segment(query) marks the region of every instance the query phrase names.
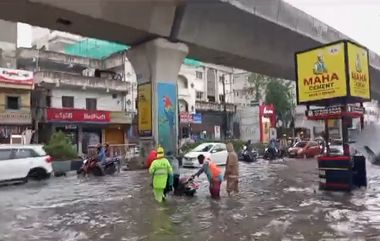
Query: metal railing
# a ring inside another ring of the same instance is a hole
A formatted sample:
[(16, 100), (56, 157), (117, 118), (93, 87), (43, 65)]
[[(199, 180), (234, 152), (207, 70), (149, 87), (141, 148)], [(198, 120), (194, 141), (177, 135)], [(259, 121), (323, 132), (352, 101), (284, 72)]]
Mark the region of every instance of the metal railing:
[[(133, 157), (141, 155), (140, 154), (139, 149), (137, 144), (111, 144), (110, 146), (109, 144), (110, 157), (118, 157), (122, 159), (129, 159)], [(88, 152), (87, 156), (92, 156), (96, 155), (97, 151), (96, 145), (90, 145), (92, 146), (88, 146)]]

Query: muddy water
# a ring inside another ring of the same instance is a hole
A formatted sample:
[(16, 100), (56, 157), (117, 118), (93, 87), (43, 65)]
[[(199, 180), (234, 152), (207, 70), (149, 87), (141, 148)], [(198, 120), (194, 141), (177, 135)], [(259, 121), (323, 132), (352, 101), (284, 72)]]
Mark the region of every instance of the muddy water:
[[(252, 164), (241, 164), (241, 195), (229, 199), (224, 192), (220, 201), (214, 201), (208, 198), (206, 177), (200, 179), (201, 189), (195, 198), (171, 198), (163, 205), (156, 204), (151, 193), (149, 177), (145, 171), (131, 172), (123, 172), (117, 177), (108, 177), (101, 179), (79, 180), (74, 176), (62, 178), (53, 178), (46, 182), (0, 188), (0, 240), (51, 240), (74, 241), (84, 240), (165, 241), (187, 241), (274, 240), (380, 240), (380, 167), (368, 166), (369, 188), (351, 193), (324, 193), (317, 190), (317, 179), (316, 162), (312, 160), (291, 160), (286, 162), (270, 163), (263, 161)], [(184, 169), (182, 173), (189, 174), (196, 170)]]

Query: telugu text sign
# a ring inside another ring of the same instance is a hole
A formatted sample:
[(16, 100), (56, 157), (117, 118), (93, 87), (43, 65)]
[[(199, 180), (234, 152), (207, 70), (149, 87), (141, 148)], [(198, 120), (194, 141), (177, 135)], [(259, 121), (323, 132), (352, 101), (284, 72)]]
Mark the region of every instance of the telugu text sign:
[(152, 98), (151, 85), (152, 84), (148, 83), (146, 84), (142, 84), (138, 86), (138, 131), (140, 136), (151, 136), (152, 134)]
[(358, 46), (352, 43), (348, 42), (347, 44), (348, 58), (349, 79), (350, 85), (350, 96), (355, 97), (359, 97), (369, 101), (370, 98), (370, 87), (369, 70), (368, 57), (368, 53), (367, 49)]
[(345, 55), (344, 42), (330, 45), (296, 54), (297, 68), (297, 80), (298, 102), (303, 103), (345, 96), (347, 95), (347, 85), (345, 71)]

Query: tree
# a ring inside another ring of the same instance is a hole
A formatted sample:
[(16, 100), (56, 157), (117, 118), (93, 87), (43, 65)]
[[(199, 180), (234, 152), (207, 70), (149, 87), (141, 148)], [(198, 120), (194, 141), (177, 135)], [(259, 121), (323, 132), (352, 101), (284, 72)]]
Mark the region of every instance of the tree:
[(50, 139), (48, 144), (44, 146), (44, 148), (48, 155), (52, 156), (55, 160), (68, 160), (77, 157), (77, 153), (70, 140), (63, 132), (59, 131), (54, 133), (53, 134)]
[(279, 79), (271, 79), (266, 86), (266, 91), (265, 104), (272, 104), (275, 108), (277, 116), (277, 121), (282, 121), (282, 127), (288, 127), (293, 118), (294, 109), (295, 105), (294, 102), (294, 97), (292, 93), (292, 86), (291, 82)]
[(248, 88), (249, 93), (254, 93), (255, 95), (255, 101), (258, 102), (262, 99), (262, 88), (263, 90), (270, 79), (271, 78), (267, 76), (262, 74), (255, 73), (251, 73), (251, 74), (248, 78), (248, 82), (250, 86)]

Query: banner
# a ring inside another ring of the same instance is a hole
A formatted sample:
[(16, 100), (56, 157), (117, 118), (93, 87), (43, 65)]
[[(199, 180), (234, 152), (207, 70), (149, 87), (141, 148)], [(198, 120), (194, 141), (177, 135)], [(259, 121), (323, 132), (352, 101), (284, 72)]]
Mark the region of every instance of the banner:
[(151, 85), (152, 84), (148, 83), (146, 84), (142, 84), (138, 86), (138, 132), (141, 137), (147, 137), (152, 135), (152, 96)]
[(347, 49), (348, 53), (348, 67), (349, 71), (350, 91), (350, 96), (362, 98), (366, 100), (370, 100), (370, 89), (369, 70), (368, 55), (368, 51), (364, 48), (358, 46), (348, 41)]
[(297, 82), (298, 104), (320, 100), (346, 96), (347, 94), (347, 83), (345, 71), (345, 53), (344, 42), (326, 46), (311, 50), (299, 53), (296, 54)]
[(174, 153), (176, 149), (177, 141), (177, 122), (178, 118), (177, 111), (177, 87), (175, 83), (157, 83), (157, 99), (158, 121), (158, 144), (164, 147), (165, 151), (170, 151)]

